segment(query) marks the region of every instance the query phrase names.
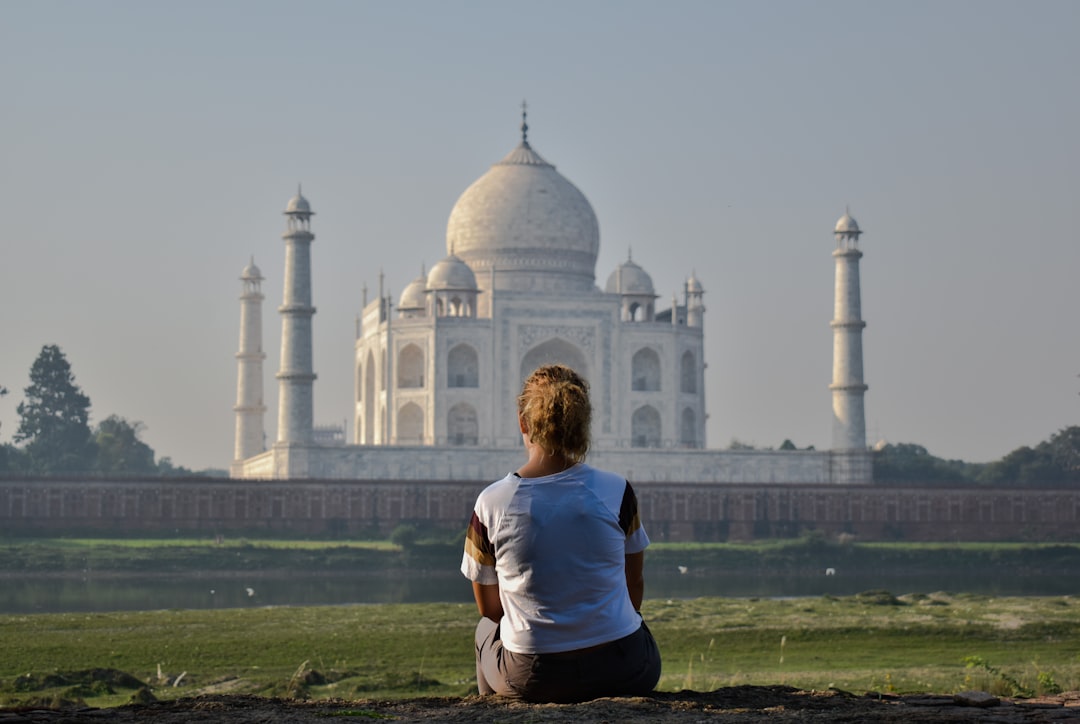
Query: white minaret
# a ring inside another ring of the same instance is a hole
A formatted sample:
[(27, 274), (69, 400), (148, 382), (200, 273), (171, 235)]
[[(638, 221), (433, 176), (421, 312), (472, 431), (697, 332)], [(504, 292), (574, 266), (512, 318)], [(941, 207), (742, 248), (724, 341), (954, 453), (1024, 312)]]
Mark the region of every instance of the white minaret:
[(861, 233), (856, 221), (846, 212), (835, 225), (836, 250), (832, 253), (836, 261), (834, 317), (831, 323), (834, 335), (833, 381), (830, 387), (832, 391), (833, 423), (832, 450), (837, 451), (864, 451), (866, 447), (866, 434), (864, 404), (864, 393), (868, 388), (863, 379), (862, 333), (865, 323), (861, 318), (859, 259), (863, 256), (857, 245)]
[(311, 443), (313, 438), (313, 383), (316, 377), (313, 371), (312, 348), (313, 344), (312, 317), (316, 310), (312, 305), (310, 245), (314, 238), (310, 230), (310, 218), (313, 214), (308, 201), (303, 197), (298, 189), (297, 195), (290, 200), (284, 213), (287, 218), (287, 228), (282, 237), (286, 245), (284, 292), (283, 304), (278, 308), (282, 318), (282, 340), (280, 369), (276, 376), (279, 381), (279, 407), (277, 437), (277, 443)]
[(696, 273), (692, 273), (684, 284), (684, 294), (687, 311), (687, 325), (691, 327), (703, 327), (703, 317), (705, 310), (703, 300), (704, 290), (700, 282), (696, 277)]
[(264, 451), (264, 415), (266, 411), (263, 394), (263, 361), (267, 357), (262, 347), (262, 332), (261, 313), (263, 297), (260, 287), (263, 278), (252, 257), (250, 264), (245, 267), (240, 278), (242, 284), (239, 350), (236, 354), (238, 366), (237, 400), (234, 409), (236, 416), (234, 460), (231, 473), (235, 478), (242, 473), (242, 461)]

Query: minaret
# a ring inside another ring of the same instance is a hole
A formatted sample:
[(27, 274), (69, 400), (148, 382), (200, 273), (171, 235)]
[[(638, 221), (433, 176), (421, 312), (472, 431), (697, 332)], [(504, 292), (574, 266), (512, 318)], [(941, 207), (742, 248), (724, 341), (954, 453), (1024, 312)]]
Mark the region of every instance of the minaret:
[(267, 357), (262, 347), (262, 328), (261, 315), (263, 296), (260, 287), (263, 278), (252, 257), (250, 264), (245, 267), (240, 278), (242, 282), (239, 351), (236, 355), (238, 366), (237, 400), (234, 409), (236, 415), (234, 459), (231, 473), (233, 477), (241, 477), (243, 470), (242, 461), (264, 451), (264, 416), (266, 409), (263, 400), (263, 361)]
[(684, 285), (684, 293), (687, 312), (687, 326), (694, 327), (703, 327), (703, 316), (705, 311), (705, 307), (703, 302), (704, 290), (700, 282), (696, 277), (696, 273), (692, 273)]
[(863, 379), (862, 331), (866, 324), (861, 318), (859, 259), (863, 256), (857, 245), (861, 233), (856, 221), (846, 212), (835, 225), (836, 248), (833, 253), (836, 262), (834, 318), (831, 323), (834, 335), (833, 381), (830, 387), (832, 391), (833, 421), (832, 447), (834, 451), (866, 451), (866, 434), (864, 404), (864, 393), (868, 388)]
[(277, 443), (311, 443), (313, 438), (313, 383), (317, 376), (313, 372), (312, 349), (313, 344), (312, 317), (316, 310), (312, 305), (310, 245), (314, 238), (310, 230), (310, 218), (314, 215), (307, 200), (303, 197), (298, 189), (297, 195), (290, 200), (284, 213), (287, 219), (287, 228), (282, 237), (286, 246), (284, 293), (283, 304), (278, 308), (282, 318), (282, 340), (280, 369), (276, 376), (279, 381), (279, 405)]

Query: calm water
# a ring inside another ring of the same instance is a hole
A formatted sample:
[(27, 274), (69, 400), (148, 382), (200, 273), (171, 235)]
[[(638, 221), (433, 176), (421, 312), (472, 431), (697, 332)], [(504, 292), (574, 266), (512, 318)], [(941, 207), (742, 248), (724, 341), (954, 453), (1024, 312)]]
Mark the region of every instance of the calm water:
[[(128, 610), (201, 609), (301, 605), (337, 605), (367, 603), (449, 602), (472, 603), (470, 583), (457, 574), (419, 575), (346, 577), (342, 576), (218, 577), (139, 578), (135, 577), (43, 578), (0, 578), (0, 613), (98, 612)], [(749, 597), (810, 597), (826, 595), (850, 595), (872, 589), (886, 589), (895, 594), (946, 591), (994, 595), (1080, 595), (1080, 582), (1069, 576), (905, 575), (814, 576), (690, 575), (652, 573), (647, 579), (647, 598), (690, 598), (704, 596)]]

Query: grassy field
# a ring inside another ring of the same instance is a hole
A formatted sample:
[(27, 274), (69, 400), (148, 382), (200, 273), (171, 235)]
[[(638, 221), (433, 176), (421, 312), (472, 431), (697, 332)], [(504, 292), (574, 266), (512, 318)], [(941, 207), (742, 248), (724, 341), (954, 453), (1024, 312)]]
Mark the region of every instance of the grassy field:
[[(402, 604), (305, 608), (268, 608), (209, 611), (186, 610), (104, 614), (0, 616), (0, 705), (80, 699), (98, 707), (127, 702), (144, 682), (159, 700), (209, 691), (348, 698), (462, 695), (475, 688), (471, 640), (476, 615), (473, 606), (453, 604)], [(805, 688), (835, 687), (851, 691), (946, 692), (975, 688), (1012, 696), (1080, 689), (1080, 600), (1071, 598), (998, 598), (941, 594), (896, 598), (883, 591), (850, 597), (784, 600), (746, 599), (646, 600), (644, 610), (664, 657), (663, 690), (706, 690), (741, 684), (785, 684)]]
[[(0, 574), (81, 572), (85, 569), (126, 573), (293, 570), (311, 572), (399, 570), (403, 568), (455, 571), (460, 561), (462, 540), (452, 536), (442, 540), (421, 540), (407, 550), (386, 541), (327, 541), (226, 539), (219, 543), (212, 538), (154, 539), (0, 539)], [(646, 556), (646, 571), (673, 570), (686, 563), (696, 570), (795, 573), (821, 571), (829, 565), (849, 572), (882, 570), (923, 572), (991, 569), (1000, 573), (1010, 571), (1030, 573), (1044, 571), (1059, 575), (1080, 575), (1080, 543), (842, 543), (811, 534), (799, 539), (745, 543), (653, 543)]]

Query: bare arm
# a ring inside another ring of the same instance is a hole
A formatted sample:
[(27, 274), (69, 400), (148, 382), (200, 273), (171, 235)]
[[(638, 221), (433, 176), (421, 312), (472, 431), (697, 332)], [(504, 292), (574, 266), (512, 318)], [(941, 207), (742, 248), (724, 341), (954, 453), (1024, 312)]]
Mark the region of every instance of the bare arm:
[(497, 584), (483, 584), (472, 582), (474, 596), (480, 615), (496, 622), (500, 621), (504, 614), (500, 598), (499, 587)]
[(632, 554), (625, 555), (625, 571), (627, 586), (631, 601), (635, 610), (640, 611), (643, 599), (644, 589), (643, 564), (644, 560), (644, 551)]

